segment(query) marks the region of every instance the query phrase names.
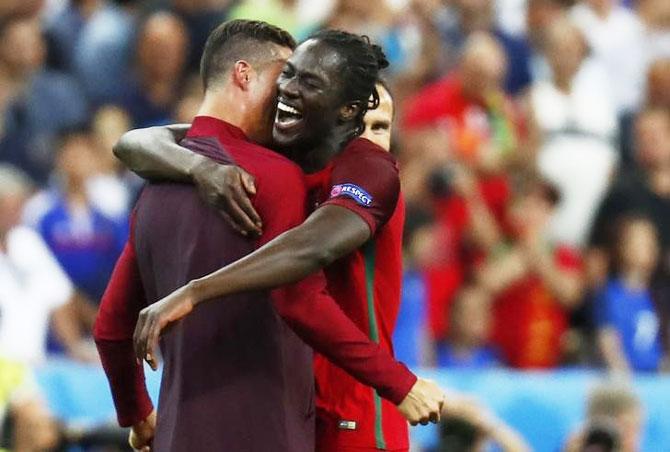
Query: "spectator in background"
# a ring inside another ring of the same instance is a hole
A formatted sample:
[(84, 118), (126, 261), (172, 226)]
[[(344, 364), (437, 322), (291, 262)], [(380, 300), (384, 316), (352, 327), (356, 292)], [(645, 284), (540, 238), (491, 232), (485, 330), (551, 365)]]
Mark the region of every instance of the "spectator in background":
[(178, 99), (183, 80), (189, 43), (187, 30), (182, 20), (172, 13), (159, 12), (153, 14), (145, 21), (140, 30), (136, 50), (137, 59), (135, 77), (130, 83), (123, 105), (130, 115), (134, 127), (144, 127), (172, 123), (173, 110)]
[(587, 56), (586, 44), (580, 30), (566, 19), (558, 19), (551, 24), (545, 33), (544, 53), (551, 68), (551, 79), (534, 83), (529, 94), (529, 149), (534, 150), (536, 165), (542, 175), (560, 190), (561, 202), (551, 224), (551, 240), (574, 247), (581, 247), (586, 240), (596, 207), (607, 189), (611, 176), (616, 168), (617, 152), (612, 144), (617, 132), (617, 122), (615, 108), (611, 103), (606, 78)]
[(519, 433), (496, 416), (486, 407), (476, 401), (462, 395), (452, 393), (447, 395), (447, 399), (442, 414), (443, 418), (440, 427), (440, 444), (434, 452), (480, 452), (491, 449), (491, 445), (502, 452), (530, 452), (531, 448)]
[(551, 72), (547, 62), (543, 54), (543, 49), (546, 49), (547, 31), (553, 22), (562, 18), (567, 13), (569, 0), (528, 0), (525, 20), (526, 20), (527, 33), (528, 39), (533, 51), (530, 64), (532, 80), (536, 81), (543, 81), (551, 77)]
[(638, 116), (635, 123), (635, 155), (638, 166), (637, 170), (629, 170), (621, 174), (597, 210), (596, 217), (591, 233), (587, 258), (587, 272), (591, 287), (600, 287), (605, 283), (609, 270), (608, 263), (611, 257), (607, 251), (613, 241), (616, 232), (613, 227), (622, 216), (633, 214), (642, 214), (651, 220), (659, 236), (660, 250), (660, 258), (652, 280), (653, 297), (657, 311), (661, 318), (661, 333), (664, 349), (668, 350), (667, 322), (670, 304), (670, 113), (667, 109), (651, 108), (642, 111)]
[(635, 111), (641, 103), (644, 86), (644, 76), (646, 72), (647, 58), (644, 51), (646, 44), (644, 27), (634, 12), (620, 4), (617, 0), (582, 0), (571, 10), (571, 17), (584, 34), (595, 61), (609, 77), (616, 111), (620, 117)]
[(670, 56), (658, 59), (653, 62), (650, 66), (647, 77), (647, 92), (646, 101), (648, 106), (661, 108), (670, 111)]
[(88, 112), (85, 99), (75, 80), (70, 76), (63, 73), (45, 69), (45, 45), (37, 19), (11, 16), (0, 20), (0, 161), (12, 163), (27, 172), (31, 178), (41, 185), (47, 181), (53, 162), (51, 142), (59, 131), (84, 121)]
[(643, 217), (627, 217), (619, 220), (619, 228), (614, 248), (611, 252), (614, 261), (613, 275), (598, 295), (596, 301), (596, 323), (598, 327), (598, 345), (605, 363), (610, 370), (618, 372), (628, 373), (632, 371), (657, 371), (661, 363), (662, 351), (659, 336), (659, 320), (653, 304), (650, 283), (657, 265), (659, 252), (657, 233), (652, 222)]
[(41, 203), (42, 212), (31, 212), (35, 227), (77, 289), (79, 295), (76, 299), (78, 319), (86, 333), (90, 335), (100, 299), (105, 289), (113, 268), (127, 238), (127, 224), (113, 221), (98, 210), (90, 201), (87, 189), (87, 182), (95, 174), (97, 154), (89, 127), (82, 127), (65, 132), (60, 138), (56, 160), (56, 178), (58, 184), (42, 196), (47, 200)]
[(460, 290), (451, 307), (449, 337), (447, 341), (438, 345), (437, 350), (437, 365), (441, 367), (454, 368), (480, 369), (494, 367), (500, 364), (499, 356), (496, 350), (489, 345), (492, 321), (491, 314), (491, 305), (492, 301), (490, 295), (479, 287), (467, 285)]
[(505, 75), (505, 79), (503, 85), (506, 92), (511, 95), (520, 94), (529, 84), (531, 80), (530, 71), (530, 63), (531, 51), (528, 43), (524, 38), (511, 35), (499, 28), (495, 21), (494, 10), (494, 0), (456, 0), (452, 2), (453, 8), (453, 13), (448, 15), (448, 19), (438, 26), (441, 30), (444, 41), (448, 51), (455, 57), (459, 57), (464, 49), (471, 34), (484, 32), (492, 35), (503, 49), (505, 57), (509, 64), (509, 70)]
[(437, 219), (432, 231), (432, 258), (425, 269), (430, 327), (433, 337), (440, 340), (448, 329), (448, 310), (452, 300), (470, 269), (474, 259), (489, 251), (492, 243), (496, 241), (496, 223), (501, 221), (509, 198), (509, 182), (505, 171), (516, 150), (516, 130), (510, 102), (505, 96), (501, 86), (505, 71), (505, 58), (501, 48), (489, 35), (475, 34), (470, 37), (462, 58), (461, 68), (440, 81), (428, 86), (407, 102), (404, 121), (405, 129), (405, 144), (403, 148), (403, 186), (408, 198), (408, 205), (416, 210), (417, 203)]
[(566, 444), (565, 452), (587, 452), (591, 450), (584, 447), (588, 432), (592, 430), (594, 425), (611, 425), (613, 429), (611, 436), (615, 441), (620, 443), (615, 450), (619, 452), (637, 452), (641, 450), (641, 442), (643, 427), (643, 408), (639, 399), (635, 393), (627, 387), (619, 384), (603, 383), (593, 389), (588, 399), (586, 410), (587, 419), (583, 428), (573, 434)]
[(501, 349), (505, 361), (515, 368), (551, 368), (560, 364), (562, 357), (562, 342), (567, 331), (569, 314), (581, 301), (582, 284), (580, 259), (576, 251), (564, 246), (553, 246), (547, 240), (547, 228), (559, 199), (559, 194), (553, 186), (539, 179), (532, 178), (521, 187), (508, 209), (507, 222), (509, 230), (506, 239), (500, 241), (495, 252), (477, 270), (478, 282), (494, 296), (494, 312), (493, 341)]
[[(28, 366), (15, 362), (0, 357), (0, 409), (0, 451), (3, 447), (9, 450), (20, 452), (49, 451), (57, 449), (60, 437), (57, 425), (40, 394), (34, 376)], [(6, 417), (10, 418), (11, 431), (9, 435), (3, 429)], [(4, 444), (3, 439), (9, 437), (9, 444)]]
[(88, 196), (93, 206), (103, 214), (118, 223), (122, 224), (126, 222), (132, 201), (139, 190), (142, 182), (126, 169), (113, 154), (113, 146), (123, 134), (131, 128), (129, 115), (122, 109), (114, 106), (104, 106), (95, 113), (92, 124), (95, 165), (95, 173), (86, 182)]
[(18, 170), (7, 165), (0, 165), (0, 355), (22, 363), (33, 364), (42, 362), (46, 355), (46, 337), (50, 317), (58, 336), (72, 356), (76, 356), (80, 338), (76, 326), (72, 321), (70, 300), (73, 293), (72, 285), (38, 234), (29, 228), (19, 225), (22, 209), (30, 190), (28, 179)]

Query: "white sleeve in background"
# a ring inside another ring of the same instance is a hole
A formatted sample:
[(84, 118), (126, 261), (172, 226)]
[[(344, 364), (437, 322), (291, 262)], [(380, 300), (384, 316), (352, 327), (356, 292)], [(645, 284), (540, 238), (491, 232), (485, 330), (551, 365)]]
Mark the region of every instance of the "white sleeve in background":
[(10, 234), (8, 246), (11, 259), (22, 269), (25, 276), (28, 280), (28, 285), (24, 286), (32, 300), (38, 302), (45, 309), (51, 311), (67, 303), (72, 297), (74, 290), (73, 285), (39, 234), (28, 227), (16, 227)]

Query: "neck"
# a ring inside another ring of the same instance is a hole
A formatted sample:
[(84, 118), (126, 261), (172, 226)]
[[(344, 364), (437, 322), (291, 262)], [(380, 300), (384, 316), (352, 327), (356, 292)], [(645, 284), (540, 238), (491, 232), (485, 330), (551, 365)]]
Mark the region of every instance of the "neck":
[(623, 272), (622, 273), (621, 277), (626, 287), (634, 289), (642, 289), (646, 288), (648, 284), (649, 278), (648, 272), (642, 270), (634, 269), (630, 269)]
[(662, 196), (666, 196), (670, 195), (670, 169), (663, 167), (662, 167), (651, 170), (649, 176), (649, 182), (653, 191), (657, 194)]
[(336, 126), (329, 135), (316, 146), (311, 148), (311, 150), (305, 154), (303, 158), (298, 159), (303, 170), (308, 173), (313, 173), (325, 168), (335, 155), (339, 154), (348, 143), (352, 132), (350, 124)]
[(249, 108), (245, 103), (240, 101), (239, 97), (235, 98), (236, 97), (233, 89), (221, 89), (219, 90), (208, 90), (200, 107), (197, 114), (199, 116), (207, 116), (219, 119), (240, 128), (245, 134), (249, 135), (250, 127), (248, 116)]

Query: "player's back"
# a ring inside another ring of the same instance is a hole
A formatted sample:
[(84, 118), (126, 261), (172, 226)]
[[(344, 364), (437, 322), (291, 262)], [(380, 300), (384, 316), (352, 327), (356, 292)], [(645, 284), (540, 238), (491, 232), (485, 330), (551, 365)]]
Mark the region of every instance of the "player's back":
[[(275, 312), (267, 291), (234, 295), (218, 302), (204, 303), (190, 315), (167, 330), (161, 340), (161, 349), (165, 363), (158, 410), (158, 425), (154, 446), (157, 451), (212, 450), (259, 451), (313, 451), (313, 378), (310, 349), (288, 328)], [(142, 193), (136, 214), (135, 241), (141, 273), (149, 301), (156, 301), (191, 280), (205, 275), (241, 258), (255, 249), (254, 241), (243, 238), (227, 225), (220, 214), (203, 203), (192, 185), (167, 183), (149, 185)], [(221, 150), (216, 139), (208, 137), (191, 137), (183, 143), (193, 150), (221, 160)], [(232, 140), (224, 144), (233, 162), (249, 156), (241, 140)], [(245, 168), (256, 177), (260, 192), (269, 177), (281, 177), (281, 170), (269, 175), (265, 165)]]

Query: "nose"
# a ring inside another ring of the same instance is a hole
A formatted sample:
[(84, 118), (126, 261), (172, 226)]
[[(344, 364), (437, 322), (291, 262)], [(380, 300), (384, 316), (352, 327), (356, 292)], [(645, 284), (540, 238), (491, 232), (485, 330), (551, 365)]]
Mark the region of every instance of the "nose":
[(290, 77), (292, 78), (287, 78), (280, 81), (278, 88), (279, 94), (283, 97), (289, 99), (296, 99), (299, 95), (298, 88), (297, 77)]

